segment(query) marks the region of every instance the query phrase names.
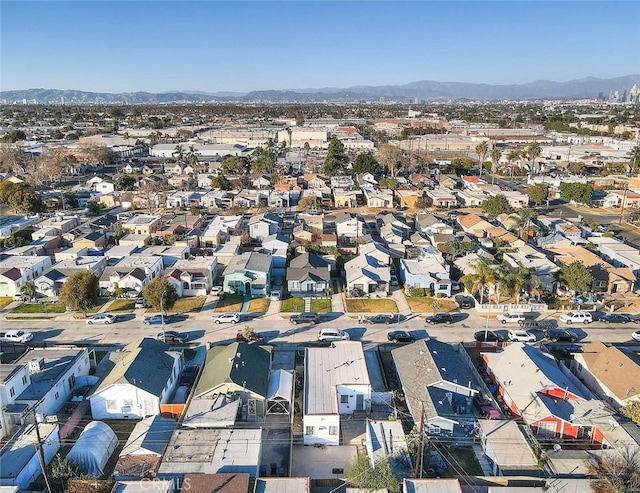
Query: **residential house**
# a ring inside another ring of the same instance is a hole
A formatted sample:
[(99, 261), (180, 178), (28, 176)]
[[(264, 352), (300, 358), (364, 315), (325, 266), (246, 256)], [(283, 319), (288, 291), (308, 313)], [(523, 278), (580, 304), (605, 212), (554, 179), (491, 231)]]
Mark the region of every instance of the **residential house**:
[(406, 437), (400, 420), (367, 420), (366, 424), (365, 443), (364, 443), (370, 465), (373, 468), (381, 460), (388, 460), (389, 465), (394, 475), (398, 478), (414, 477), (414, 470), (409, 453)]
[(399, 277), (404, 285), (413, 288), (422, 288), (429, 289), (433, 296), (439, 296), (450, 297), (452, 285), (450, 277), (450, 266), (445, 262), (441, 253), (432, 249), (424, 251), (424, 255), (415, 259), (400, 259)]
[(510, 231), (517, 229), (519, 221), (519, 216), (516, 214), (510, 214), (502, 213), (497, 216), (496, 219), (504, 228)]
[(269, 377), (271, 365), (272, 347), (236, 342), (228, 345), (214, 346), (208, 349), (202, 372), (184, 415), (183, 426), (190, 428), (213, 428), (233, 426), (238, 421), (260, 422), (264, 420), (267, 410), (267, 401)]
[(92, 417), (97, 420), (112, 419), (137, 419), (160, 414), (160, 404), (168, 402), (177, 385), (182, 363), (181, 353), (171, 351), (167, 344), (151, 338), (145, 338), (140, 341), (128, 344), (122, 350), (109, 352), (105, 358), (108, 362), (108, 370), (89, 397)]
[(512, 190), (514, 191), (500, 191), (491, 195), (503, 195), (507, 200), (510, 206), (515, 209), (526, 208), (529, 204), (529, 198), (527, 194), (523, 192)]
[(418, 207), (419, 204), (423, 197), (423, 191), (416, 189), (399, 189), (395, 191), (395, 196), (399, 206), (401, 207), (414, 208)]
[(588, 241), (596, 245), (597, 253), (615, 267), (626, 267), (631, 269), (636, 278), (640, 278), (640, 253), (638, 249), (615, 238), (608, 237), (609, 236), (589, 236)]
[(179, 297), (194, 296), (204, 296), (209, 293), (214, 283), (217, 265), (217, 261), (215, 257), (200, 257), (187, 260), (178, 260), (166, 271), (165, 276), (169, 285), (173, 286), (176, 292)]
[(605, 293), (609, 295), (616, 293), (624, 294), (633, 290), (635, 285), (636, 277), (632, 270), (627, 267), (615, 267), (604, 260), (594, 253), (580, 246), (575, 246), (567, 249), (561, 248), (550, 248), (548, 249), (553, 255), (555, 262), (563, 264), (569, 264), (575, 261), (581, 261), (590, 271), (594, 279), (590, 291), (597, 293)]
[(102, 256), (83, 256), (61, 261), (34, 280), (34, 282), (37, 292), (47, 297), (54, 297), (58, 296), (60, 289), (69, 276), (75, 273), (83, 271), (89, 271), (99, 278), (102, 274), (107, 265), (107, 259)]
[(340, 445), (340, 423), (341, 415), (352, 415), (356, 412), (365, 412), (371, 399), (371, 386), (361, 342), (345, 341), (338, 341), (328, 348), (316, 347), (306, 348), (305, 365), (303, 431), (304, 445), (322, 444), (327, 445)]
[(72, 246), (80, 248), (98, 249), (106, 247), (107, 243), (107, 237), (104, 231), (94, 231), (72, 241)]
[(640, 193), (630, 190), (609, 190), (606, 195), (603, 202), (603, 207), (608, 208), (619, 208), (623, 206), (626, 208), (636, 208), (640, 207)]
[(540, 475), (540, 470), (537, 459), (523, 431), (516, 421), (510, 420), (490, 420), (483, 419), (478, 420), (479, 440), (486, 458), (492, 468), (493, 476), (524, 476), (535, 477)]
[(152, 235), (159, 229), (162, 223), (160, 215), (142, 214), (137, 214), (122, 223), (122, 227), (129, 232), (137, 234)]
[(10, 297), (20, 293), (22, 288), (27, 281), (33, 281), (42, 275), (47, 269), (51, 267), (51, 258), (48, 256), (33, 256), (25, 257), (0, 254), (0, 296), (5, 297)]
[(62, 235), (76, 228), (81, 224), (79, 216), (74, 214), (57, 213), (53, 216), (42, 221), (34, 225), (36, 229), (31, 238), (36, 239), (45, 236), (51, 236), (45, 232), (52, 229), (57, 232), (56, 235)]
[(352, 176), (348, 175), (342, 175), (340, 176), (332, 176), (330, 179), (330, 187), (333, 189), (340, 188), (347, 189), (355, 187), (355, 183)]
[(640, 401), (640, 362), (635, 354), (630, 349), (623, 347), (607, 346), (598, 340), (582, 346), (581, 351), (574, 354), (571, 363), (572, 370), (587, 387), (602, 400), (607, 402), (616, 409)]
[(153, 278), (161, 276), (163, 272), (163, 264), (162, 257), (156, 256), (131, 256), (120, 259), (115, 265), (106, 267), (99, 281), (101, 293), (113, 293), (116, 289), (121, 288), (141, 292), (144, 288)]
[(264, 238), (277, 233), (281, 227), (282, 223), (282, 219), (277, 215), (269, 213), (261, 213), (263, 214), (258, 214), (251, 217), (248, 222), (248, 226), (249, 234), (252, 238), (260, 241)]
[(490, 196), (482, 191), (470, 190), (461, 190), (457, 192), (458, 203), (459, 202), (465, 207), (480, 207), (485, 200)]
[(390, 275), (389, 262), (383, 262), (374, 252), (361, 253), (356, 257), (350, 261), (345, 263), (344, 267), (346, 275), (346, 284), (348, 290), (359, 290), (366, 294), (377, 292), (387, 293), (390, 286)]
[(25, 406), (14, 406), (16, 398), (31, 384), (29, 368), (27, 364), (7, 363), (3, 363), (0, 367), (0, 439), (10, 435), (21, 425), (28, 410)]
[(333, 190), (334, 204), (333, 202), (334, 207), (339, 208), (353, 208), (357, 207), (357, 201), (358, 193), (357, 191), (341, 188), (334, 188)]
[(503, 252), (503, 260), (514, 268), (522, 267), (531, 269), (539, 279), (541, 289), (549, 293), (555, 293), (556, 282), (555, 274), (561, 269), (547, 257), (545, 253), (531, 245), (527, 244), (521, 246), (516, 250)]
[(137, 250), (133, 257), (160, 257), (162, 260), (162, 264), (163, 268), (173, 266), (177, 261), (190, 258), (190, 249), (182, 242), (177, 242), (172, 245), (158, 245), (148, 246), (138, 251)]
[(271, 176), (264, 174), (256, 174), (250, 176), (252, 186), (258, 189), (265, 189), (271, 187)]
[(340, 212), (335, 215), (336, 232), (339, 244), (357, 244), (359, 238), (363, 237), (363, 230), (364, 224), (359, 217), (354, 214), (347, 212)]
[(308, 189), (324, 189), (328, 188), (326, 183), (325, 178), (320, 175), (316, 174), (304, 174), (303, 179)]
[(457, 215), (457, 221), (460, 226), (464, 232), (472, 235), (481, 238), (486, 236), (486, 231), (493, 226), (490, 223), (479, 216), (475, 214), (467, 214), (465, 215)]
[(331, 286), (331, 263), (314, 253), (306, 252), (291, 260), (286, 273), (288, 292), (297, 296), (307, 296), (324, 295)]
[(579, 439), (584, 444), (607, 447), (612, 446), (606, 439), (602, 430), (593, 425), (589, 416), (612, 416), (615, 412), (602, 401), (593, 399), (589, 391), (565, 368), (550, 355), (531, 345), (523, 343), (511, 343), (500, 352), (481, 354), (486, 371), (497, 390), (505, 407), (515, 416), (531, 428), (532, 432), (542, 439)]
[(492, 226), (486, 229), (486, 238), (493, 240), (499, 240), (503, 245), (507, 245), (512, 248), (519, 248), (525, 245), (526, 242), (501, 226)]
[(105, 180), (101, 180), (101, 181), (94, 184), (92, 188), (97, 193), (102, 194), (100, 195), (112, 193), (115, 191), (115, 186), (112, 182)]
[(271, 256), (265, 254), (253, 252), (248, 252), (231, 260), (224, 271), (224, 281), (223, 288), (226, 293), (235, 293), (257, 297), (266, 296), (270, 290), (271, 280)]
[(292, 194), (287, 190), (273, 190), (269, 195), (268, 199), (268, 203), (269, 207), (284, 208), (288, 207), (294, 203), (292, 200)]
[(257, 190), (241, 190), (236, 195), (233, 200), (233, 205), (237, 207), (249, 208), (262, 206), (266, 207), (268, 204), (268, 192)]
[(297, 222), (303, 224), (308, 231), (312, 232), (320, 233), (320, 234), (324, 232), (324, 214), (320, 214), (316, 213), (315, 214), (305, 213), (299, 213), (296, 217)]
[(449, 189), (442, 186), (433, 190), (428, 189), (424, 193), (427, 204), (433, 207), (440, 208), (450, 208), (457, 207), (458, 203), (458, 200), (455, 194)]
[(310, 493), (310, 477), (261, 477), (256, 480), (254, 493), (280, 493), (285, 491), (288, 493)]
[(281, 233), (277, 233), (264, 238), (262, 242), (262, 248), (260, 252), (271, 256), (271, 276), (274, 281), (278, 282), (284, 280), (286, 273), (287, 254), (289, 245), (291, 240), (287, 235)]
[(383, 190), (366, 190), (365, 188), (364, 193), (366, 201), (368, 207), (375, 208), (382, 208), (387, 209), (393, 207), (393, 191), (385, 189)]
[(473, 410), (473, 399), (481, 387), (481, 379), (468, 359), (460, 353), (465, 350), (459, 345), (453, 345), (432, 339), (422, 339), (392, 350), (392, 356), (406, 400), (407, 406), (415, 424), (420, 423), (424, 411), (424, 423), (427, 433), (435, 435), (450, 435), (461, 430), (464, 424), (475, 421)]
[(226, 243), (228, 239), (231, 235), (239, 235), (243, 229), (244, 219), (240, 214), (235, 216), (216, 216), (209, 224), (205, 230), (201, 235), (200, 240), (201, 245), (209, 248)]

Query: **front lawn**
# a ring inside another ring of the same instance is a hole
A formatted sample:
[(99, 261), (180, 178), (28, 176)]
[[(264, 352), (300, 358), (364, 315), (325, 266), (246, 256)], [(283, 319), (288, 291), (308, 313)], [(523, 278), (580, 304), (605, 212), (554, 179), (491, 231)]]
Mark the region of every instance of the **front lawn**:
[(241, 296), (225, 294), (223, 298), (219, 299), (215, 308), (213, 312), (240, 312), (241, 310), (243, 298)]
[(319, 313), (327, 313), (331, 312), (331, 308), (332, 308), (330, 299), (311, 299), (311, 311)]
[(197, 296), (195, 297), (191, 297), (179, 298), (172, 307), (170, 311), (177, 313), (182, 313), (199, 312), (204, 304), (206, 300), (206, 296)]
[(355, 299), (346, 299), (346, 308), (347, 312), (374, 313), (397, 313), (398, 309), (396, 303), (391, 299), (361, 299), (355, 298)]
[(62, 303), (22, 303), (15, 308), (10, 312), (15, 313), (65, 313), (66, 309), (66, 305)]
[(266, 312), (268, 309), (271, 301), (267, 298), (258, 298), (252, 299), (249, 303), (248, 309), (247, 311), (252, 313), (255, 312)]
[(406, 297), (406, 299), (412, 312), (417, 313), (447, 312), (449, 312), (457, 309), (458, 305), (455, 301), (448, 299), (442, 299), (426, 297)]
[(12, 302), (13, 302), (13, 298), (9, 297), (0, 297), (0, 309), (4, 308)]
[(96, 305), (88, 310), (87, 311), (88, 314), (94, 314), (98, 313), (101, 308), (111, 299), (109, 298), (98, 298), (97, 303)]
[(135, 300), (125, 299), (117, 299), (112, 302), (108, 310), (108, 312), (128, 313), (132, 313), (135, 309)]
[(290, 297), (288, 294), (287, 297), (281, 301), (281, 312), (292, 313), (304, 312), (304, 299), (299, 297)]

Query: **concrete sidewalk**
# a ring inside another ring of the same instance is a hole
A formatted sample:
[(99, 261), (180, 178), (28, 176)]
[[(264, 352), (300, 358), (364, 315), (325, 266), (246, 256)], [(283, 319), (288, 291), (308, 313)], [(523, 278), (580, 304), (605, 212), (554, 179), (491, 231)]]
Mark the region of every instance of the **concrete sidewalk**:
[(405, 297), (401, 288), (397, 287), (392, 292), (392, 297), (396, 304), (398, 308), (398, 313), (405, 316), (409, 316), (413, 313)]

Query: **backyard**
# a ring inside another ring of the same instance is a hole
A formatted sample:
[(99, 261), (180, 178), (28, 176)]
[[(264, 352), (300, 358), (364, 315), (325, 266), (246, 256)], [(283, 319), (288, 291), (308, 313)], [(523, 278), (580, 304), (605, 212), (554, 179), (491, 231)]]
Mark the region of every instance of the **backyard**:
[(350, 298), (346, 300), (346, 310), (349, 312), (372, 313), (397, 313), (398, 309), (396, 303), (391, 299), (366, 299)]

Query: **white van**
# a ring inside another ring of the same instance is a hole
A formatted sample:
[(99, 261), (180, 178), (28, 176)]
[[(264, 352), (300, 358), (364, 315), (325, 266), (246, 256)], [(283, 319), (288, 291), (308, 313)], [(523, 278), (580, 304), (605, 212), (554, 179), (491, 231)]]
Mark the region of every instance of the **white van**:
[(318, 340), (325, 342), (330, 342), (346, 340), (350, 340), (349, 334), (341, 330), (335, 329), (321, 329), (318, 334)]

